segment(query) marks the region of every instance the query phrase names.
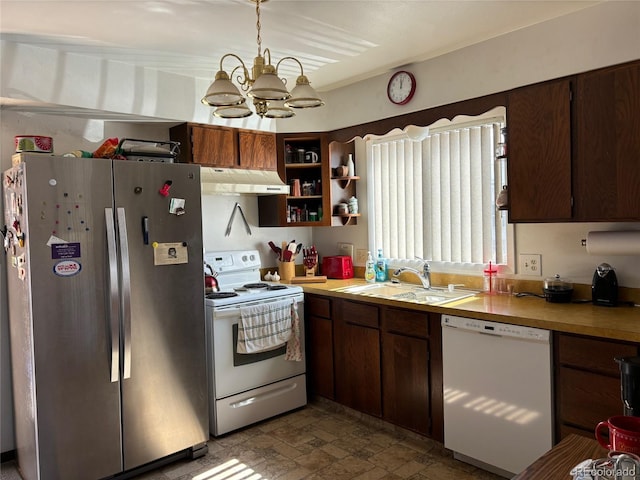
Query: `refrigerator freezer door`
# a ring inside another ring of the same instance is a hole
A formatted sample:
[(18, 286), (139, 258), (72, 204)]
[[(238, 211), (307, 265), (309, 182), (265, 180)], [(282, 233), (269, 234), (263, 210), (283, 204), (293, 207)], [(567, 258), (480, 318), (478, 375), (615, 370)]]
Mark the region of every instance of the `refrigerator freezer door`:
[[(25, 244), (9, 254), (8, 280), (13, 375), (15, 394), (16, 445), (21, 469), (26, 479), (45, 478), (83, 479), (108, 477), (121, 471), (120, 381), (111, 382), (111, 345), (106, 258), (105, 208), (112, 208), (111, 161), (107, 160), (25, 155), (25, 162), (15, 168), (24, 172), (23, 180), (5, 188), (5, 221), (17, 221), (25, 234)], [(18, 268), (10, 265), (15, 258), (21, 258), (26, 272), (21, 280)], [(53, 236), (68, 243), (60, 244)]]
[[(130, 364), (124, 366), (131, 375), (122, 381), (124, 466), (127, 470), (206, 441), (208, 437), (207, 382), (206, 377), (202, 230), (199, 168), (195, 165), (116, 161), (114, 165), (114, 186), (116, 209), (122, 208), (126, 217), (127, 243), (129, 257), (131, 322), (130, 327)], [(167, 191), (166, 185), (170, 186), (168, 196), (159, 193)]]

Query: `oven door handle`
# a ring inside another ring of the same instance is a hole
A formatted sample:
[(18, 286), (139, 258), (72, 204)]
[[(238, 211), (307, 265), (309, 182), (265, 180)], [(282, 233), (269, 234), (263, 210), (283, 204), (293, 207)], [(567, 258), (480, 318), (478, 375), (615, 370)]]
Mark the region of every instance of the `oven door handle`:
[(292, 382), (276, 389), (263, 393), (254, 395), (250, 397), (228, 404), (232, 408), (239, 408), (244, 407), (282, 395), (294, 390), (300, 386), (296, 382)]
[(239, 316), (240, 308), (249, 306), (260, 305), (277, 302), (290, 298), (297, 304), (304, 303), (304, 294), (295, 294), (297, 295), (289, 296), (273, 297), (268, 299), (264, 299), (244, 302), (231, 305), (226, 305), (218, 306), (212, 305), (211, 307), (214, 311), (217, 318), (224, 314), (225, 317), (232, 316)]

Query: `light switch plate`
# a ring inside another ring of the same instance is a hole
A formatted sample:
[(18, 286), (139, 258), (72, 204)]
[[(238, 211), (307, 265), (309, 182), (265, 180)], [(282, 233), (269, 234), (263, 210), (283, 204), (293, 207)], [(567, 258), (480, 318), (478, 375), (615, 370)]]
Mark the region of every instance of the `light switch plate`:
[(350, 243), (346, 243), (338, 242), (338, 247), (339, 255), (340, 255), (350, 256), (353, 261), (354, 251), (354, 245)]
[(357, 265), (362, 266), (366, 265), (368, 250), (364, 249), (357, 249), (356, 252), (356, 256), (354, 264)]

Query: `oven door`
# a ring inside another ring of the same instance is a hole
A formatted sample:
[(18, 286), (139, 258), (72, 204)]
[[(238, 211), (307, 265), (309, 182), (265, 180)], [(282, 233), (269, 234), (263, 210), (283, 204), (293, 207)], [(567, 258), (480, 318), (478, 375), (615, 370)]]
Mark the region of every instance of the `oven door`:
[[(304, 296), (299, 294), (290, 297), (296, 301), (298, 316), (300, 320), (300, 336), (303, 360), (298, 362), (285, 360), (284, 356), (285, 348), (252, 354), (238, 354), (236, 346), (238, 325), (241, 320), (240, 315), (240, 305), (215, 308), (207, 305), (208, 335), (208, 354), (210, 371), (213, 375), (213, 393), (216, 400), (305, 373), (304, 340)], [(285, 296), (260, 301), (261, 303), (284, 300)]]

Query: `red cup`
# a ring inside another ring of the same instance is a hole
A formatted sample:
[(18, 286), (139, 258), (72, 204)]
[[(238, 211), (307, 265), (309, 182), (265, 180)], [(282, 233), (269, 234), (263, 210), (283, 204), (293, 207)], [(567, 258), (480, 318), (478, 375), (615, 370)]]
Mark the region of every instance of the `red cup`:
[[(595, 436), (600, 445), (609, 450), (640, 455), (640, 417), (626, 416), (611, 416), (608, 420), (598, 423), (595, 429)], [(608, 430), (608, 444), (604, 434), (605, 430)]]

